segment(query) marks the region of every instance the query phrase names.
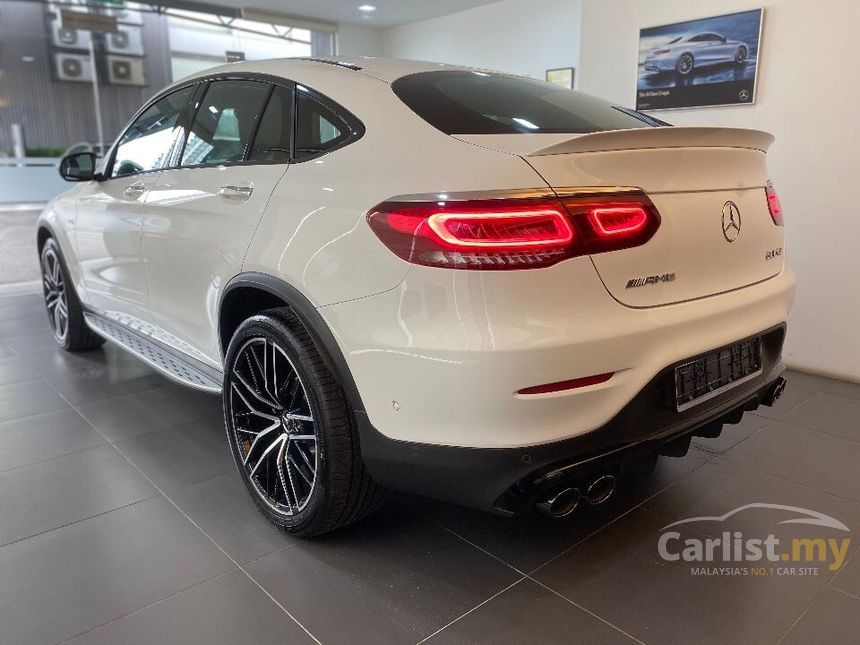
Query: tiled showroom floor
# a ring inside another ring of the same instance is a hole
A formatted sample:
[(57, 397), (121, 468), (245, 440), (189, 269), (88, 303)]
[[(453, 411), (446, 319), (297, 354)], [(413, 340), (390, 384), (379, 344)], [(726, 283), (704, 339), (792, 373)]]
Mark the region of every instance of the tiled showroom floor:
[[(38, 295), (0, 296), (0, 642), (5, 643), (186, 643), (416, 643), (428, 638), (435, 642), (533, 643), (550, 642), (759, 643), (856, 642), (860, 627), (860, 558), (851, 542), (846, 566), (835, 573), (824, 567), (818, 576), (691, 576), (690, 563), (665, 561), (658, 556), (657, 540), (664, 525), (689, 517), (721, 514), (753, 502), (790, 505), (827, 514), (860, 531), (860, 386), (792, 372), (786, 394), (775, 409), (762, 409), (715, 440), (698, 439), (685, 459), (662, 459), (653, 475), (630, 479), (611, 502), (562, 523), (533, 518), (510, 520), (450, 505), (398, 495), (366, 521), (317, 540), (299, 541), (275, 531), (256, 510), (234, 472), (223, 435), (219, 399), (178, 388), (113, 347), (71, 356), (54, 348)], [(704, 524), (688, 533), (728, 530), (791, 535), (803, 525), (776, 525), (783, 517), (760, 511), (737, 513), (718, 529)]]

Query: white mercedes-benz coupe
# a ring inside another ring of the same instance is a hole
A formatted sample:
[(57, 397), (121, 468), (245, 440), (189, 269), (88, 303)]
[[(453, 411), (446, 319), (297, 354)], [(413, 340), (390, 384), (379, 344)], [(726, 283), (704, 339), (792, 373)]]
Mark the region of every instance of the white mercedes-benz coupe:
[(538, 509), (556, 518), (609, 498), (620, 475), (667, 455), (684, 455), (693, 436), (714, 437), (749, 410), (773, 403), (784, 387), (781, 352), (796, 279), (785, 263), (782, 211), (765, 167), (770, 134), (744, 129), (676, 127), (575, 91), (501, 73), (436, 64), (378, 59), (293, 59), (233, 63), (178, 82), (159, 93), (136, 114), (97, 168), (91, 152), (65, 157), (60, 172), (78, 185), (50, 203), (40, 218), (38, 236), (46, 304), (56, 340), (66, 351), (88, 350), (109, 339), (180, 383), (223, 396), (227, 441), (250, 494), (269, 519), (294, 534), (317, 535), (356, 520), (376, 506), (387, 487), (510, 514)]

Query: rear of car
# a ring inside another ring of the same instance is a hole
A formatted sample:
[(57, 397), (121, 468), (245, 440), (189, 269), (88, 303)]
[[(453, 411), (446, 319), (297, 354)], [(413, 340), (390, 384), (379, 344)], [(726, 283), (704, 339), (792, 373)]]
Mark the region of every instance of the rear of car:
[(630, 466), (657, 453), (683, 453), (692, 433), (716, 436), (723, 424), (779, 394), (785, 321), (794, 296), (794, 276), (785, 265), (783, 217), (764, 164), (770, 135), (750, 130), (670, 127), (645, 115), (547, 84), (480, 71), (447, 69), (407, 75), (393, 81), (392, 90), (416, 116), (451, 138), (450, 154), (430, 160), (467, 176), (472, 170), (457, 153), (472, 147), (523, 160), (533, 175), (533, 188), (450, 190), (427, 177), (424, 191), (391, 196), (367, 212), (367, 223), (382, 247), (406, 264), (405, 278), (395, 287), (373, 296), (325, 306), (320, 312), (337, 335), (364, 403), (362, 454), (374, 479), (382, 483), (503, 512), (517, 512), (568, 490), (585, 491)]

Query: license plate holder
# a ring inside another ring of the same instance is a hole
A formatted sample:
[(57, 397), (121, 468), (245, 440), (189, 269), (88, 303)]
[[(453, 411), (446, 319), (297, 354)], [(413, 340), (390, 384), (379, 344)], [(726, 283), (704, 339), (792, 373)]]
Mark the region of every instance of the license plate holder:
[(676, 411), (682, 412), (717, 396), (745, 382), (753, 379), (762, 373), (761, 350), (761, 337), (755, 337), (726, 346), (677, 366), (674, 371), (675, 399)]

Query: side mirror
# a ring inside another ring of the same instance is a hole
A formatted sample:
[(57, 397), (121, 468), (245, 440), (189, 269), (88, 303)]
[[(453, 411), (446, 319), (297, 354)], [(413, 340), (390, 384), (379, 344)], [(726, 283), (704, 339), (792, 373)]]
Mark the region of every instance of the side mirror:
[(723, 36), (720, 38), (721, 43), (725, 44), (727, 41), (727, 37)]
[(90, 181), (96, 178), (96, 155), (91, 152), (81, 152), (68, 155), (61, 160), (59, 168), (59, 173), (64, 180), (77, 182), (84, 181)]

